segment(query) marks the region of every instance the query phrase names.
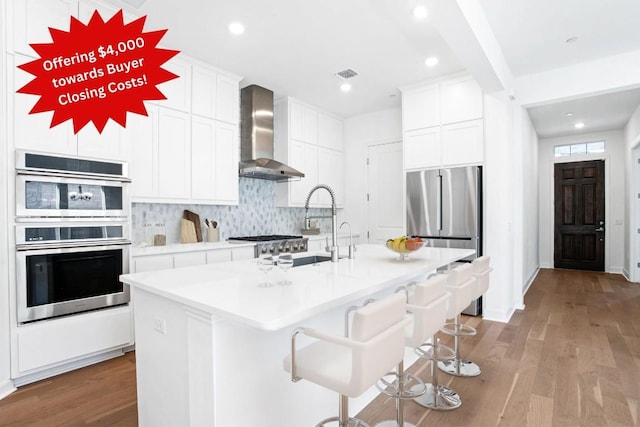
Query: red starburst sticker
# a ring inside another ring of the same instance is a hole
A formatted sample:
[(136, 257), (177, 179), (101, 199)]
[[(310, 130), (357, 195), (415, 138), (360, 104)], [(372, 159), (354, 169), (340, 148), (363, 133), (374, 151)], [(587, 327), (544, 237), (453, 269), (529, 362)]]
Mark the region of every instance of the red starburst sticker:
[(50, 128), (71, 119), (75, 134), (91, 121), (101, 134), (109, 118), (126, 127), (126, 112), (148, 115), (143, 101), (167, 99), (155, 85), (179, 77), (160, 67), (180, 51), (157, 48), (158, 43), (167, 30), (143, 32), (145, 16), (124, 25), (122, 9), (105, 22), (96, 10), (87, 25), (71, 16), (69, 32), (49, 28), (53, 43), (31, 45), (41, 58), (18, 67), (36, 77), (16, 92), (39, 95), (39, 99), (31, 110), (29, 114), (54, 111)]

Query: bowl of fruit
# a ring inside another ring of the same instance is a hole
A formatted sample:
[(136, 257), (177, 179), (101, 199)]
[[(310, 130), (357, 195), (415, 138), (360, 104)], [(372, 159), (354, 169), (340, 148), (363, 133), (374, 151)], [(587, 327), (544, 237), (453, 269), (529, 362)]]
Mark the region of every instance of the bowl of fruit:
[(411, 237), (404, 236), (393, 239), (388, 239), (385, 244), (386, 247), (400, 256), (399, 260), (405, 260), (411, 252), (415, 252), (422, 248), (425, 244), (425, 241), (418, 237)]

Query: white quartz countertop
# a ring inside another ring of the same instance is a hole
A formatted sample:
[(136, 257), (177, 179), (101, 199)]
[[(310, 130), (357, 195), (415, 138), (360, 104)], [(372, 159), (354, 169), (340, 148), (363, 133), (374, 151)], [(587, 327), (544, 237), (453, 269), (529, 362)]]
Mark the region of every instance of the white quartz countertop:
[[(381, 245), (359, 244), (355, 260), (341, 259), (338, 263), (324, 262), (313, 265), (297, 266), (288, 271), (289, 286), (278, 284), (286, 275), (276, 267), (266, 275), (267, 280), (272, 286), (261, 286), (265, 280), (265, 274), (258, 269), (256, 260), (237, 261), (168, 270), (122, 275), (120, 280), (132, 286), (194, 308), (262, 330), (276, 330), (296, 324), (303, 320), (328, 310), (386, 289), (393, 288), (450, 263), (473, 254), (473, 249), (423, 248), (402, 262), (398, 256)], [(294, 256), (307, 256), (311, 253), (301, 253)]]

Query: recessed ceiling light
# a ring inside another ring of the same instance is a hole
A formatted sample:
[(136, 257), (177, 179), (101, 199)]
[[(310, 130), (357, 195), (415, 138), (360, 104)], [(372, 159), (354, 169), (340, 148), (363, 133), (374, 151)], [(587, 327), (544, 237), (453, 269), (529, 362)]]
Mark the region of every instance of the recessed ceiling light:
[(238, 22), (233, 22), (229, 24), (228, 28), (231, 33), (235, 35), (239, 35), (244, 33), (245, 29), (244, 25)]
[(571, 117), (575, 114), (571, 112), (567, 112), (566, 115), (566, 117)]
[(578, 122), (574, 124), (574, 128), (579, 129), (580, 129), (584, 128), (585, 124), (582, 122)]
[(439, 59), (436, 57), (430, 57), (425, 60), (425, 65), (429, 67), (432, 67), (438, 64), (439, 63)]
[(426, 18), (427, 14), (428, 14), (427, 9), (423, 6), (418, 6), (413, 9), (413, 16), (418, 19), (422, 19)]
[(578, 39), (578, 37), (576, 36), (574, 36), (569, 38), (564, 42), (569, 43), (573, 43), (577, 41)]
[(341, 83), (340, 89), (344, 92), (349, 92), (351, 89), (351, 85), (348, 83), (343, 83), (342, 85)]

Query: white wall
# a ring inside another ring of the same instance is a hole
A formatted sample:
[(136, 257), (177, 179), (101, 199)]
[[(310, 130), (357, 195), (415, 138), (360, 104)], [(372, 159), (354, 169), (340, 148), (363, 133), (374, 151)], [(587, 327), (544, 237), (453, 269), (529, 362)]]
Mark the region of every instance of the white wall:
[[(542, 268), (553, 268), (554, 261), (553, 226), (554, 215), (553, 208), (553, 169), (555, 161), (563, 163), (567, 162), (600, 159), (605, 159), (605, 271), (615, 273), (622, 273), (624, 264), (625, 218), (625, 183), (624, 168), (620, 167), (625, 163), (625, 142), (622, 130), (554, 138), (540, 139), (539, 144), (540, 232), (539, 236), (540, 244), (540, 262)], [(555, 145), (595, 141), (604, 140), (606, 145), (606, 153), (581, 156), (572, 156), (555, 159), (553, 155), (553, 149)]]
[(625, 127), (624, 131), (625, 147), (625, 152), (627, 156), (627, 160), (625, 164), (625, 190), (628, 197), (625, 212), (625, 242), (624, 273), (627, 278), (633, 281), (640, 282), (640, 269), (637, 265), (640, 260), (640, 236), (632, 231), (640, 227), (640, 200), (636, 196), (640, 191), (640, 147), (640, 106), (638, 106)]
[(491, 256), (491, 263), (493, 268), (490, 287), (484, 299), (484, 317), (489, 320), (508, 321), (517, 307), (513, 300), (520, 300), (522, 296), (522, 284), (514, 280), (514, 178), (514, 173), (513, 108), (505, 93), (485, 94), (484, 104), (485, 134), (484, 203), (484, 253)]
[[(8, 215), (7, 209), (8, 203), (7, 184), (8, 172), (7, 159), (8, 155), (7, 119), (6, 115), (8, 99), (6, 84), (6, 79), (2, 78), (0, 82), (0, 146), (3, 151), (0, 155), (0, 399), (15, 389), (10, 378), (10, 339), (9, 310), (4, 309), (9, 307), (9, 272), (8, 227)], [(0, 60), (0, 70), (6, 70), (6, 35), (3, 30), (0, 34), (0, 45), (1, 49)], [(5, 22), (6, 2), (1, 2), (0, 7), (0, 22)]]
[(524, 293), (533, 281), (540, 265), (539, 252), (539, 220), (538, 209), (539, 199), (538, 176), (538, 138), (527, 111), (522, 108), (518, 107), (521, 118), (522, 164), (522, 215), (523, 221), (522, 244), (523, 248), (522, 257), (522, 283)]
[(366, 237), (368, 220), (366, 195), (367, 191), (367, 172), (366, 159), (368, 146), (400, 141), (402, 141), (401, 108), (394, 108), (352, 117), (344, 120), (345, 162), (346, 167), (345, 176), (345, 187), (346, 195), (344, 209), (338, 212), (340, 222), (348, 220), (351, 224), (354, 232), (360, 233), (362, 242), (366, 242)]

